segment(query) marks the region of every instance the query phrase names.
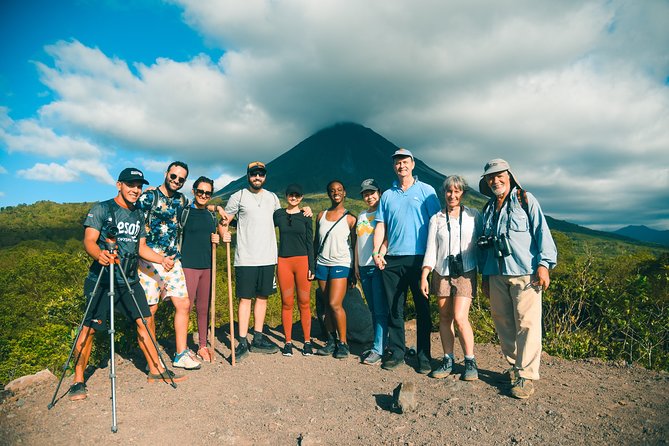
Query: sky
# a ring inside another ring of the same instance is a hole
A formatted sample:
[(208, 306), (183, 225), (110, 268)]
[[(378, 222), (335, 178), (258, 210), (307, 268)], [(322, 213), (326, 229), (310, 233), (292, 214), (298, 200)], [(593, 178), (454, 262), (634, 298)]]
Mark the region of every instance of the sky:
[(0, 145), (0, 207), (45, 200), (60, 202), (98, 201), (114, 195), (117, 175), (125, 166), (139, 167), (154, 185), (160, 184), (169, 161), (180, 159), (190, 164), (190, 181), (203, 174), (215, 180), (217, 189), (244, 174), (248, 161), (271, 161), (316, 131), (342, 121), (356, 122), (371, 128), (442, 173), (462, 175), (475, 187), (488, 159), (506, 158), (522, 187), (535, 195), (548, 215), (596, 229), (613, 230), (629, 224), (643, 224), (658, 229), (669, 229), (669, 3), (665, 0), (509, 0), (393, 0), (172, 0), (5, 0), (0, 3)]

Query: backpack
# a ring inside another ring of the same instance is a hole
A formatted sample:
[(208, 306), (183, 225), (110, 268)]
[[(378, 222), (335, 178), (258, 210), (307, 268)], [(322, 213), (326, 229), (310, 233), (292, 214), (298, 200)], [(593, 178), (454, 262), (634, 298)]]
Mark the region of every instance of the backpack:
[[(184, 230), (188, 217), (190, 212), (191, 206), (186, 206), (188, 207), (183, 208), (180, 218), (178, 222), (179, 231), (178, 240), (178, 247), (180, 251), (182, 246)], [(207, 210), (212, 219), (214, 226), (215, 231), (218, 225), (216, 216), (214, 211)]]

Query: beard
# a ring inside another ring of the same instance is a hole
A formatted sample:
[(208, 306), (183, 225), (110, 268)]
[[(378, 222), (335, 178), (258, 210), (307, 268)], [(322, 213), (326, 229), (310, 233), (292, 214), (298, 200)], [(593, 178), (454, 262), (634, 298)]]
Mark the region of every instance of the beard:
[(499, 185), (501, 186), (491, 188), (492, 192), (498, 197), (503, 196), (506, 191), (506, 187), (502, 185)]

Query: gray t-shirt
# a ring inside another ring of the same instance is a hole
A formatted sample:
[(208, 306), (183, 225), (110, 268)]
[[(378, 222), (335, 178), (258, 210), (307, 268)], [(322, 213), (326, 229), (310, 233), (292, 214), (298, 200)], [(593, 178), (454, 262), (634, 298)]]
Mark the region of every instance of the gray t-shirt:
[(225, 212), (231, 216), (236, 215), (238, 221), (237, 228), (237, 244), (234, 262), (235, 266), (258, 266), (273, 265), (277, 263), (277, 245), (273, 217), (273, 212), (281, 207), (278, 197), (273, 193), (264, 189), (257, 193), (253, 193), (246, 189), (242, 189), (231, 196), (225, 208)]

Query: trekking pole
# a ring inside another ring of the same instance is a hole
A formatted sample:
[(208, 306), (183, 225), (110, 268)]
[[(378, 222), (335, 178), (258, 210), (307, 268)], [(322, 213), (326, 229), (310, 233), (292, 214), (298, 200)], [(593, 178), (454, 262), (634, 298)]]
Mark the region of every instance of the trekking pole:
[(210, 318), (209, 339), (209, 343), (212, 349), (212, 355), (210, 355), (210, 362), (213, 362), (213, 354), (215, 351), (215, 311), (216, 289), (216, 252), (217, 244), (212, 242), (211, 274), (210, 308)]
[(230, 334), (231, 358), (231, 363), (234, 367), (236, 362), (235, 359), (234, 326), (233, 304), (232, 291), (232, 277), (231, 272), (230, 249), (230, 242), (226, 242), (227, 273), (228, 296), (229, 308), (229, 326)]

